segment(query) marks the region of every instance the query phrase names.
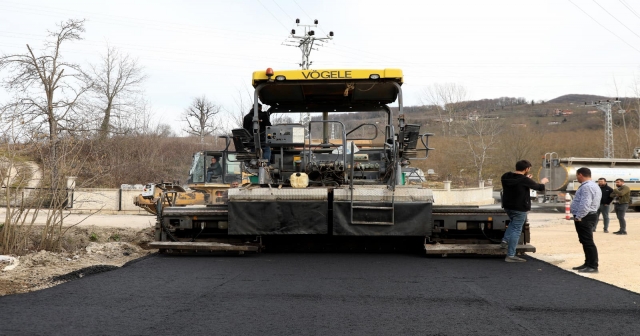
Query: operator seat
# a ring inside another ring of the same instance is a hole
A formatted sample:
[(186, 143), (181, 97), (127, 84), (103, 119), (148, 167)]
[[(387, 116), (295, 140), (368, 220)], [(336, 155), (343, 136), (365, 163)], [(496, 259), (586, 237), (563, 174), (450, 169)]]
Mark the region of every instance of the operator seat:
[(255, 150), (255, 144), (253, 141), (253, 137), (250, 132), (243, 128), (233, 129), (232, 134), (233, 142), (237, 153), (238, 152), (247, 152)]

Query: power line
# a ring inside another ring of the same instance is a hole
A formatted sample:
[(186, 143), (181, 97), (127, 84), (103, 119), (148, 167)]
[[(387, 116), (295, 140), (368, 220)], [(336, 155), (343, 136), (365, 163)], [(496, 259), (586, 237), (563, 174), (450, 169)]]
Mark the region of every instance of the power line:
[(631, 7), (622, 0), (619, 0), (620, 4), (621, 3), (631, 11), (636, 17), (640, 18), (640, 14), (639, 16), (638, 13)]
[(588, 16), (595, 22), (603, 28), (608, 31), (633, 49), (640, 53), (640, 50), (636, 48), (632, 45), (609, 29), (607, 28), (594, 18), (585, 11), (571, 0), (567, 0), (576, 7), (586, 15)]
[(632, 30), (626, 25), (613, 15), (602, 6), (595, 0), (592, 1), (595, 3), (601, 8), (608, 14), (612, 17), (622, 25), (628, 30), (632, 33), (638, 37), (640, 37), (640, 35), (639, 35)]
[(256, 1), (273, 17), (273, 18), (281, 25), (286, 29), (288, 29), (289, 28), (285, 26), (270, 10), (259, 0)]
[[(152, 20), (96, 13), (40, 6), (42, 8), (48, 8), (52, 10), (37, 9), (22, 7), (18, 4), (10, 3), (9, 1), (9, 5), (4, 4), (3, 9), (9, 8), (14, 11), (58, 18), (61, 15), (66, 15), (70, 13), (77, 13), (83, 15), (91, 15), (92, 18), (87, 21), (96, 22), (101, 22), (111, 24), (115, 22), (119, 24), (137, 27), (151, 27), (156, 30), (163, 30), (173, 32), (177, 30), (207, 34), (214, 32), (228, 32), (247, 35), (244, 38), (262, 39), (263, 40), (267, 38), (280, 41), (280, 39), (275, 35), (264, 34), (252, 32), (215, 28), (203, 28), (202, 26), (188, 25), (174, 22), (162, 21), (156, 21)], [(93, 18), (94, 15), (100, 17), (97, 19)], [(257, 37), (256, 35), (266, 36), (264, 37)], [(53, 15), (41, 14), (48, 13)]]
[(294, 20), (291, 16), (290, 17), (286, 11), (284, 11), (284, 9), (274, 0), (272, 0), (277, 7), (292, 21)]
[[(313, 21), (314, 19), (298, 4), (296, 0), (293, 0), (294, 2), (297, 6), (309, 19)], [(319, 27), (322, 32), (326, 35), (328, 34), (321, 28), (323, 27)]]
[(311, 20), (313, 20), (313, 18), (309, 15), (304, 10), (297, 2), (298, 1), (294, 0), (293, 1), (307, 17)]

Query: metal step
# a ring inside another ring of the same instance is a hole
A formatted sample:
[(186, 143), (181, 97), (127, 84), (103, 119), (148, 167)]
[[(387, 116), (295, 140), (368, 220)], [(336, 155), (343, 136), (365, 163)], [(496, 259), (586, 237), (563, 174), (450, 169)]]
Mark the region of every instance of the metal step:
[(377, 222), (359, 221), (352, 221), (351, 224), (362, 225), (394, 225), (394, 223), (392, 222)]
[(236, 251), (255, 252), (259, 250), (259, 247), (255, 245), (233, 245), (224, 243), (212, 242), (170, 242), (164, 241), (160, 242), (156, 241), (148, 244), (150, 248), (164, 249), (189, 250), (212, 251)]
[[(472, 254), (495, 255), (506, 255), (507, 251), (506, 249), (501, 249), (499, 244), (441, 244), (437, 243), (435, 244), (425, 244), (424, 247), (427, 254), (439, 254), (443, 255), (450, 254)], [(516, 253), (525, 252), (536, 252), (536, 248), (532, 245), (528, 244), (518, 245), (516, 249)]]
[(369, 206), (355, 206), (354, 204), (353, 209), (367, 209), (384, 210), (392, 210), (395, 208), (391, 207), (387, 207)]

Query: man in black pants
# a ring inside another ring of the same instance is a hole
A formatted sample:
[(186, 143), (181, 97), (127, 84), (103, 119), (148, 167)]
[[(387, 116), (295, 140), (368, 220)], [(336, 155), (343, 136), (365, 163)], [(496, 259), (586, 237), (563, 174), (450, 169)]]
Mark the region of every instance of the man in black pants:
[(617, 197), (614, 201), (616, 215), (618, 219), (620, 226), (620, 230), (613, 233), (619, 235), (627, 235), (626, 226), (625, 214), (628, 209), (630, 201), (630, 188), (624, 184), (624, 179), (619, 178), (615, 180), (615, 182), (617, 188), (612, 191), (611, 195)]
[(591, 172), (589, 168), (583, 167), (576, 170), (576, 178), (581, 184), (576, 193), (573, 201), (571, 205), (571, 212), (574, 216), (574, 223), (579, 240), (582, 245), (585, 256), (585, 261), (583, 265), (572, 268), (582, 273), (598, 273), (598, 255), (597, 248), (593, 239), (593, 228), (598, 218), (597, 211), (601, 202), (602, 193), (598, 185), (591, 180)]
[(597, 227), (598, 221), (599, 223), (600, 214), (602, 214), (604, 225), (604, 233), (608, 233), (609, 221), (610, 223), (609, 216), (609, 211), (610, 205), (613, 199), (611, 195), (613, 188), (609, 187), (605, 178), (598, 178), (598, 184), (601, 190), (602, 196), (600, 204), (597, 213), (598, 218), (594, 226), (592, 231), (595, 232)]

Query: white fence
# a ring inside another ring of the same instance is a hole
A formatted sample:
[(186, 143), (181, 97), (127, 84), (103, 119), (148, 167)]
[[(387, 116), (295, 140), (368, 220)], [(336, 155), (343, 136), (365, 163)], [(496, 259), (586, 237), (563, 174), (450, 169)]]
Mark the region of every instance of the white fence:
[(107, 211), (125, 211), (131, 213), (146, 213), (146, 211), (138, 207), (133, 204), (134, 198), (142, 192), (142, 189), (120, 189), (98, 188), (77, 188), (71, 192), (72, 196), (68, 206), (70, 210), (85, 211), (94, 211), (98, 210)]
[(455, 189), (433, 189), (434, 205), (489, 205), (494, 204), (493, 191), (493, 187), (489, 186), (490, 187), (477, 188)]

